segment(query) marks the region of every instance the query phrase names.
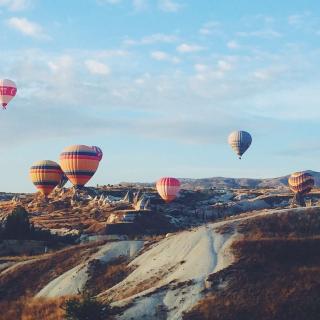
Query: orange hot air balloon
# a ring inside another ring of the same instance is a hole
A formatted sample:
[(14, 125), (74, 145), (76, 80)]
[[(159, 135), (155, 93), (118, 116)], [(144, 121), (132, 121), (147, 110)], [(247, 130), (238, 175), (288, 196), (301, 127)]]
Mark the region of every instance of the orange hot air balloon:
[(36, 187), (43, 195), (48, 196), (51, 192), (59, 183), (62, 177), (63, 173), (60, 167), (56, 162), (48, 160), (43, 160), (34, 163), (31, 167), (29, 174), (31, 179), (33, 183)]
[(159, 179), (156, 184), (156, 188), (158, 192), (162, 199), (168, 203), (175, 199), (180, 189), (180, 182), (178, 179), (170, 177), (164, 177), (160, 179)]
[(77, 187), (81, 187), (85, 185), (89, 181), (96, 171), (98, 167), (99, 163), (99, 158), (95, 150), (91, 147), (83, 145), (74, 145), (68, 147), (64, 149), (60, 156), (60, 164), (62, 169), (69, 180), (73, 185)]
[(103, 153), (102, 149), (96, 146), (92, 146), (92, 147), (96, 152), (99, 159), (99, 161), (101, 161), (103, 157)]
[(303, 195), (309, 193), (312, 189), (314, 186), (315, 182), (313, 177), (310, 173), (306, 172), (295, 172), (289, 177), (288, 182), (290, 189), (295, 193), (299, 193)]
[(1, 80), (0, 81), (0, 104), (2, 105), (3, 109), (6, 109), (6, 107), (10, 101), (16, 94), (17, 90), (16, 85), (12, 80), (7, 79), (3, 79)]

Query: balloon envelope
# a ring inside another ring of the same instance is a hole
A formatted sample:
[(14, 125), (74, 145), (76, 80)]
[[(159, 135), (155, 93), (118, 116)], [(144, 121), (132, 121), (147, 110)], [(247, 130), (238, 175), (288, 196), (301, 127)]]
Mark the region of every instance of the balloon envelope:
[(4, 79), (0, 80), (0, 104), (2, 105), (3, 109), (6, 109), (7, 104), (9, 103), (12, 98), (16, 95), (17, 90), (16, 85), (12, 80), (7, 79)]
[(61, 179), (63, 173), (60, 167), (56, 162), (48, 160), (43, 160), (34, 163), (31, 167), (29, 173), (31, 179), (33, 183), (40, 192), (46, 196), (51, 193), (51, 192), (59, 183)]
[(164, 177), (160, 179), (159, 179), (156, 184), (156, 188), (159, 194), (164, 201), (169, 202), (170, 202), (175, 199), (180, 189), (180, 182), (178, 179), (170, 177)]
[(103, 152), (102, 149), (96, 146), (92, 146), (93, 150), (95, 150), (99, 159), (100, 162), (103, 156)]
[(99, 159), (97, 153), (91, 147), (83, 145), (73, 145), (64, 149), (60, 156), (60, 164), (62, 169), (67, 177), (74, 186), (82, 187), (89, 181), (96, 171), (98, 167), (99, 163)]
[(66, 175), (62, 172), (62, 176), (58, 185), (59, 188), (63, 188), (68, 181), (69, 181)]
[(250, 146), (252, 142), (252, 138), (250, 134), (248, 132), (244, 131), (235, 131), (230, 134), (228, 138), (228, 142), (231, 147), (236, 153), (239, 157), (241, 160), (241, 157)]
[(289, 177), (288, 182), (290, 189), (295, 193), (306, 194), (310, 192), (314, 186), (315, 182), (313, 177), (310, 173), (306, 172), (295, 172)]

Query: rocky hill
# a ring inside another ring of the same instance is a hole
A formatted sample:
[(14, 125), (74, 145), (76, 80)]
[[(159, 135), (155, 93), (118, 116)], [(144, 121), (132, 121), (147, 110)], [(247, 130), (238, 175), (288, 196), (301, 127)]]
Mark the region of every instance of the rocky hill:
[[(11, 199), (0, 201), (0, 218), (3, 224), (14, 208), (21, 207), (26, 209), (35, 229), (48, 230), (62, 238), (23, 240), (0, 240), (0, 305), (2, 312), (1, 319), (31, 319), (64, 320), (63, 303), (72, 296), (79, 296), (79, 292), (88, 292), (103, 303), (110, 305), (117, 319), (153, 319), (158, 320), (202, 319), (231, 320), (248, 318), (267, 320), (271, 311), (273, 319), (315, 319), (319, 313), (317, 280), (320, 276), (318, 265), (320, 229), (320, 193), (317, 188), (309, 195), (307, 201), (309, 208), (290, 209), (291, 194), (286, 189), (260, 188), (222, 188), (194, 190), (182, 190), (178, 199), (169, 204), (164, 203), (153, 188), (139, 187), (111, 186), (98, 188), (68, 189), (56, 189), (46, 201), (37, 194), (13, 195)], [(71, 234), (75, 242), (58, 240)], [(295, 306), (294, 316), (290, 314), (290, 306)], [(287, 318), (280, 318), (283, 311)]]
[[(197, 189), (220, 188), (287, 188), (289, 175), (275, 178), (260, 179), (240, 178), (215, 177), (209, 178), (192, 179), (190, 178), (179, 178), (182, 188), (187, 189), (193, 190)], [(315, 171), (307, 170), (312, 174), (315, 179), (315, 185), (320, 187), (320, 173)], [(149, 187), (154, 186), (154, 183), (134, 183), (134, 185), (137, 185)], [(131, 184), (123, 182), (122, 185), (126, 185)]]

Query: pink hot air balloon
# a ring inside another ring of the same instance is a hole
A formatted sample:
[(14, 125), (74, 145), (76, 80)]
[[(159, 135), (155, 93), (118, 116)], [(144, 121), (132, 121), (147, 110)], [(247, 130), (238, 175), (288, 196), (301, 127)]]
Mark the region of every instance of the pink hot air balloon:
[(92, 150), (93, 148), (97, 154), (99, 160), (100, 162), (103, 156), (103, 151), (101, 150), (102, 149), (96, 146), (92, 146)]
[(159, 179), (156, 184), (156, 188), (158, 192), (162, 199), (168, 203), (175, 199), (180, 189), (180, 182), (178, 179), (170, 177), (164, 177), (160, 179)]
[(10, 101), (16, 94), (17, 90), (16, 85), (12, 80), (7, 79), (3, 79), (1, 80), (0, 81), (0, 104), (2, 105), (3, 109), (6, 109), (6, 107)]

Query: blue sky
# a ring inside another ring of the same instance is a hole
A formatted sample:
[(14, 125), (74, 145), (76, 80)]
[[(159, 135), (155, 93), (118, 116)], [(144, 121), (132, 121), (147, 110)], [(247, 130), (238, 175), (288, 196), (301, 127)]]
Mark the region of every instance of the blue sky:
[[(18, 95), (0, 116), (1, 151), (0, 165), (3, 169), (0, 191), (34, 191), (28, 176), (28, 170), (33, 161), (44, 159), (58, 160), (62, 148), (71, 144), (100, 145), (105, 154), (99, 169), (90, 184), (104, 184), (125, 181), (153, 181), (164, 175), (198, 178), (216, 176), (245, 177), (273, 177), (304, 169), (319, 170), (320, 142), (320, 65), (320, 5), (318, 0), (306, 1), (188, 0), (0, 0), (0, 78), (10, 78), (18, 84)], [(226, 143), (228, 133), (239, 128), (252, 133), (253, 143), (241, 162)]]

